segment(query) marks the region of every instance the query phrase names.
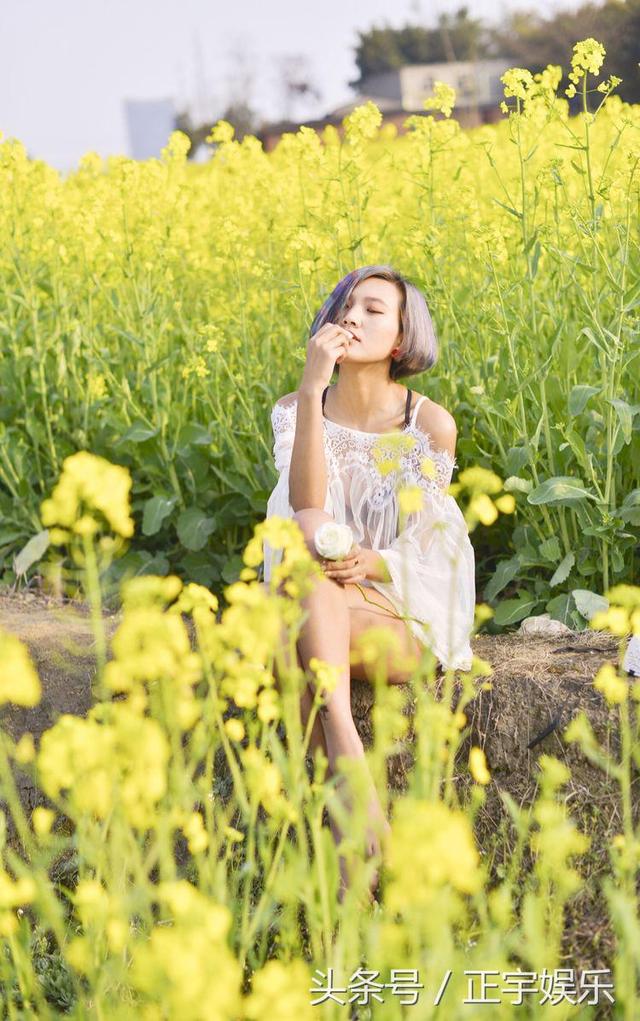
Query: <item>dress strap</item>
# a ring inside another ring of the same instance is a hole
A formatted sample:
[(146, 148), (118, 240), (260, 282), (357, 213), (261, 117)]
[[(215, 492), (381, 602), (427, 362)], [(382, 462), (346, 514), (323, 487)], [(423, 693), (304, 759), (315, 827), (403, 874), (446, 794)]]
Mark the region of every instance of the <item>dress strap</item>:
[(412, 391), (408, 388), (405, 410), (405, 417), (404, 424), (403, 428), (407, 428), (410, 422), (410, 408), (412, 396)]
[(415, 426), (417, 412), (422, 402), (426, 399), (426, 395), (421, 395), (418, 399), (413, 410), (411, 418), (411, 422), (412, 426)]
[(324, 414), (324, 408), (327, 391), (328, 391), (329, 387), (327, 385), (324, 390), (322, 394), (322, 408)]

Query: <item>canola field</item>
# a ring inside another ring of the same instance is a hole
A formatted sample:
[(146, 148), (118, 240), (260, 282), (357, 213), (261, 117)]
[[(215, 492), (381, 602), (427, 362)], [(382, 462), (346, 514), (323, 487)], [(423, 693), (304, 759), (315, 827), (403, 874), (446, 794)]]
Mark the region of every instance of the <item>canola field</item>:
[[(591, 838), (562, 797), (570, 772), (562, 755), (540, 754), (532, 806), (503, 798), (512, 833), (480, 847), (474, 829), (493, 779), (481, 748), (473, 746), (461, 764), (469, 701), (490, 684), (491, 666), (476, 656), (471, 670), (435, 689), (431, 663), (411, 681), (414, 759), (406, 791), (389, 796), (391, 819), (379, 899), (370, 904), (366, 889), (377, 862), (364, 856), (365, 813), (356, 799), (345, 849), (359, 866), (353, 888), (339, 904), (337, 851), (323, 817), (336, 795), (321, 754), (305, 760), (313, 718), (336, 677), (327, 664), (314, 664), (318, 698), (305, 733), (298, 715), (302, 676), (283, 662), (281, 636), (286, 627), (292, 649), (313, 562), (294, 523), (262, 519), (275, 476), (269, 413), (276, 398), (298, 387), (311, 320), (334, 283), (354, 266), (389, 261), (424, 290), (437, 328), (442, 356), (420, 387), (455, 414), (461, 472), (452, 487), (473, 533), (478, 572), (477, 624), (500, 629), (544, 611), (579, 630), (591, 627), (625, 639), (640, 632), (640, 588), (634, 585), (640, 523), (638, 338), (640, 109), (621, 103), (599, 43), (576, 43), (569, 79), (553, 66), (537, 76), (517, 67), (504, 75), (503, 121), (464, 132), (455, 120), (455, 95), (444, 85), (400, 137), (370, 102), (345, 119), (345, 135), (302, 128), (266, 155), (254, 137), (238, 143), (226, 121), (212, 128), (212, 161), (192, 166), (185, 135), (173, 133), (159, 161), (88, 155), (65, 180), (16, 140), (0, 138), (0, 552), (4, 585), (39, 575), (52, 590), (81, 595), (92, 605), (98, 664), (95, 705), (86, 717), (65, 714), (35, 743), (28, 731), (15, 741), (0, 727), (0, 999), (5, 1017), (129, 1019), (463, 1019), (485, 1016), (550, 1018), (636, 1017), (640, 969), (637, 889), (640, 843), (637, 803), (640, 683), (609, 664), (593, 679), (621, 741), (603, 745), (582, 713), (563, 733), (563, 743), (607, 774), (616, 803), (605, 854), (585, 873)], [(567, 959), (566, 914), (587, 883), (596, 883), (612, 932), (613, 955), (575, 973)], [(25, 645), (0, 628), (0, 704), (28, 708), (39, 704), (43, 686)], [(384, 683), (376, 679), (371, 771), (384, 792), (388, 756), (408, 735), (401, 692)], [(257, 584), (264, 539), (286, 551), (276, 581), (287, 581), (290, 600)], [(124, 614), (108, 656), (101, 608), (120, 599)], [(31, 812), (20, 801), (15, 770), (26, 771), (43, 794)], [(361, 652), (370, 662), (383, 659), (389, 636), (372, 632)]]

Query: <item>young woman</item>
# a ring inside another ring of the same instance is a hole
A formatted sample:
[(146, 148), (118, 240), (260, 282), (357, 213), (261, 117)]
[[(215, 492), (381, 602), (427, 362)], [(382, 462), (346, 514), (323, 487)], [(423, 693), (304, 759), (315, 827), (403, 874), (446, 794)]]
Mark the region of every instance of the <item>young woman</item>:
[[(372, 679), (365, 664), (351, 665), (350, 656), (362, 634), (370, 627), (386, 627), (399, 638), (403, 656), (388, 659), (388, 683), (406, 683), (427, 645), (444, 668), (470, 669), (472, 656), (470, 642), (475, 606), (474, 555), (464, 518), (454, 498), (446, 493), (455, 463), (456, 424), (451, 414), (435, 402), (402, 386), (397, 379), (429, 370), (437, 359), (437, 341), (425, 298), (415, 286), (389, 266), (375, 265), (350, 272), (334, 289), (314, 319), (299, 389), (277, 401), (272, 412), (275, 466), (280, 476), (267, 504), (267, 514), (295, 518), (314, 557), (321, 563), (325, 576), (301, 602), (307, 613), (297, 644), (299, 664), (305, 671), (312, 656), (341, 668), (341, 679), (315, 722), (311, 747), (323, 746), (331, 772), (336, 772), (339, 755), (364, 759), (364, 750), (353, 720), (350, 699), (350, 678)], [(318, 527), (328, 520), (350, 525), (355, 545), (343, 561), (324, 561), (316, 551), (313, 538)], [(384, 436), (402, 430), (412, 441), (393, 455), (397, 465), (386, 471), (374, 450)], [(372, 783), (367, 851), (378, 853), (380, 835), (389, 828)], [(424, 507), (410, 514), (398, 535), (398, 489), (400, 485), (419, 486)], [(283, 554), (265, 544), (265, 583)], [(305, 725), (314, 696), (309, 684), (301, 701)], [(348, 883), (344, 859), (340, 860), (343, 895)], [(341, 834), (332, 820), (333, 835), (339, 843)], [(339, 375), (334, 386), (329, 385), (334, 371)]]

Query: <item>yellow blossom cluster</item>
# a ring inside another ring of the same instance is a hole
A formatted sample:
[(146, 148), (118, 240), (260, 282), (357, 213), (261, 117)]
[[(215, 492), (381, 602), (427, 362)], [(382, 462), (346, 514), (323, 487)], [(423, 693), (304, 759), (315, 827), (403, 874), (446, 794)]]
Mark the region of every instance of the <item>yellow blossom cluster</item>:
[(605, 596), (609, 603), (609, 608), (597, 612), (590, 618), (589, 625), (593, 630), (606, 630), (623, 638), (629, 634), (640, 635), (640, 586), (621, 584), (608, 589)]
[(37, 891), (35, 882), (31, 877), (26, 875), (13, 879), (4, 868), (0, 868), (0, 936), (12, 936), (18, 928), (18, 920), (14, 912), (23, 905), (33, 903)]
[(382, 121), (382, 115), (380, 109), (371, 100), (357, 107), (344, 119), (345, 135), (346, 141), (353, 145), (359, 145), (363, 140), (375, 138)]
[(84, 719), (63, 713), (54, 725), (42, 735), (36, 762), (39, 783), (45, 793), (54, 800), (64, 793), (74, 813), (90, 813), (102, 820), (116, 808), (122, 811), (132, 827), (144, 829), (154, 824), (157, 803), (167, 790), (166, 768), (169, 756), (169, 745), (164, 730), (158, 721), (143, 716), (125, 703), (98, 703)]
[(0, 628), (0, 705), (7, 702), (28, 707), (35, 706), (41, 700), (41, 686), (39, 678), (27, 647), (14, 635)]
[(499, 512), (509, 514), (514, 512), (516, 506), (514, 496), (510, 493), (504, 493), (495, 499), (490, 498), (503, 488), (503, 482), (497, 474), (480, 466), (474, 466), (461, 472), (456, 483), (449, 485), (448, 492), (455, 497), (462, 490), (467, 490), (470, 494), (469, 503), (464, 513), (465, 519), (470, 530), (474, 528), (479, 520), (484, 525), (492, 525), (497, 518)]
[(456, 91), (454, 87), (436, 79), (433, 89), (433, 96), (426, 98), (423, 102), (424, 109), (429, 110), (434, 110), (442, 112), (446, 117), (450, 117), (456, 100)]
[(262, 805), (271, 816), (295, 822), (297, 818), (297, 813), (294, 807), (287, 800), (282, 790), (283, 779), (280, 770), (276, 764), (268, 759), (264, 752), (254, 745), (250, 745), (241, 752), (243, 765), (245, 771), (247, 786), (253, 799)]
[[(454, 891), (472, 893), (479, 889), (481, 882), (478, 854), (469, 820), (463, 812), (447, 808), (443, 803), (405, 798), (396, 803), (389, 842), (388, 864), (390, 880), (386, 904), (392, 912), (429, 906), (439, 888), (446, 884)], [(411, 876), (411, 882), (407, 884), (407, 876)]]
[(575, 44), (571, 61), (572, 70), (568, 75), (571, 83), (564, 93), (570, 98), (576, 94), (576, 87), (587, 72), (598, 76), (606, 53), (605, 48), (592, 37)]
[(101, 528), (100, 518), (95, 517), (96, 512), (103, 517), (109, 528), (122, 537), (130, 537), (133, 533), (133, 521), (129, 512), (129, 495), (131, 487), (131, 476), (127, 469), (86, 451), (82, 451), (64, 458), (61, 477), (53, 490), (51, 497), (44, 500), (41, 505), (41, 517), (44, 527), (59, 526), (51, 528), (50, 539), (53, 544), (68, 542), (72, 535), (92, 536)]
[(168, 912), (170, 925), (157, 923), (148, 938), (137, 940), (132, 947), (131, 978), (135, 989), (154, 1004), (161, 1003), (167, 1016), (192, 1021), (203, 1021), (204, 1017), (227, 1018), (240, 1016), (242, 969), (227, 945), (227, 936), (233, 919), (228, 907), (217, 904), (185, 879), (158, 883), (157, 892), (160, 918), (165, 919)]

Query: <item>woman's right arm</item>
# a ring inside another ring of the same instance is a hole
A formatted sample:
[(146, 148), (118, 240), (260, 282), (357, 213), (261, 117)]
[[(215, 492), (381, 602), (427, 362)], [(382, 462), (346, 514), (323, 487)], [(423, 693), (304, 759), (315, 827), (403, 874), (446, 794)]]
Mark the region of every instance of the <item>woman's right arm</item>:
[(330, 381), (336, 362), (341, 362), (347, 353), (351, 337), (348, 331), (332, 323), (327, 323), (309, 339), (305, 367), (297, 398), (296, 430), (289, 472), (289, 502), (294, 511), (309, 507), (324, 509), (327, 489), (327, 471), (324, 450), (324, 435), (322, 401), (322, 392)]

